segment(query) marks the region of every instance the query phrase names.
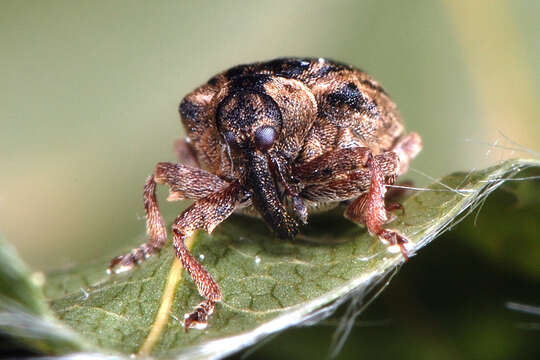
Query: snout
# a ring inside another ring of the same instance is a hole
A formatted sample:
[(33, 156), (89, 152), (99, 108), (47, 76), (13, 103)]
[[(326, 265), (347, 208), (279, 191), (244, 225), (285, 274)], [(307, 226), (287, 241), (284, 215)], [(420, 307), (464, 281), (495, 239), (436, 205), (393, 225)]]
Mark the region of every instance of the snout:
[(257, 149), (248, 155), (249, 169), (247, 173), (247, 184), (251, 193), (252, 203), (268, 225), (282, 238), (292, 239), (298, 231), (298, 223), (288, 214), (286, 209), (279, 198), (274, 176), (271, 172), (267, 155)]

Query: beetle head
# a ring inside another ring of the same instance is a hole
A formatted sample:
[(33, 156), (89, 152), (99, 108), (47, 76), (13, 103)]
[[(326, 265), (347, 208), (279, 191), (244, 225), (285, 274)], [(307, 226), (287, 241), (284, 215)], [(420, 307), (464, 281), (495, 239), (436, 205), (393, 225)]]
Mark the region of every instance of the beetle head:
[(216, 119), (219, 132), (229, 147), (233, 161), (237, 162), (242, 170), (241, 177), (244, 185), (251, 194), (252, 203), (267, 223), (282, 237), (292, 237), (296, 234), (297, 224), (288, 214), (280, 199), (276, 185), (277, 173), (268, 165), (273, 162), (275, 147), (279, 144), (282, 127), (282, 114), (274, 100), (268, 95), (255, 91), (243, 90), (231, 93), (219, 103), (216, 114)]
[(239, 91), (231, 94), (226, 97), (219, 103), (216, 115), (217, 124), (220, 134), (236, 156), (244, 156), (248, 157), (254, 152), (266, 153), (279, 141), (279, 137), (281, 133), (282, 121), (281, 113), (277, 105), (270, 96), (258, 92), (250, 91)]
[(252, 203), (264, 219), (281, 237), (292, 238), (298, 230), (298, 223), (288, 214), (280, 194), (280, 188), (276, 183), (281, 183), (281, 189), (289, 187), (285, 183), (287, 174), (303, 145), (304, 140), (316, 115), (317, 105), (311, 92), (301, 83), (295, 80), (260, 75), (251, 77), (240, 77), (232, 80), (219, 95), (215, 116), (217, 128), (222, 138), (228, 147), (236, 175), (250, 193)]

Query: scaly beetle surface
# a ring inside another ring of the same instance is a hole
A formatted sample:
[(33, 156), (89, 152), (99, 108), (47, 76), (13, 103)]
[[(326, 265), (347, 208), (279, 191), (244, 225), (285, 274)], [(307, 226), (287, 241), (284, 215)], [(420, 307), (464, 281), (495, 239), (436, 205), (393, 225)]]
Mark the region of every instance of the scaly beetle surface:
[(195, 201), (172, 224), (173, 244), (176, 254), (195, 283), (204, 301), (184, 317), (184, 328), (204, 327), (222, 295), (219, 287), (208, 272), (190, 253), (184, 241), (199, 228), (210, 232), (236, 210), (260, 216), (279, 237), (291, 239), (298, 233), (300, 223), (306, 223), (309, 214), (346, 203), (345, 217), (364, 225), (371, 235), (401, 251), (406, 260), (408, 240), (394, 230), (383, 228), (391, 217), (390, 211), (401, 207), (397, 203), (385, 205), (386, 185), (393, 184), (398, 176), (407, 170), (409, 162), (421, 150), (421, 138), (415, 133), (405, 134), (403, 123), (394, 103), (378, 82), (364, 72), (347, 65), (324, 59), (283, 58), (265, 62), (236, 66), (211, 78), (208, 82), (187, 95), (180, 103), (179, 112), (188, 137), (176, 142), (175, 147), (180, 163), (161, 162), (156, 165), (154, 172), (146, 181), (143, 194), (148, 241), (129, 253), (112, 259), (109, 270), (117, 272), (128, 270), (164, 246), (167, 239), (166, 227), (159, 210), (155, 194), (156, 183), (170, 186), (170, 201), (188, 199)]

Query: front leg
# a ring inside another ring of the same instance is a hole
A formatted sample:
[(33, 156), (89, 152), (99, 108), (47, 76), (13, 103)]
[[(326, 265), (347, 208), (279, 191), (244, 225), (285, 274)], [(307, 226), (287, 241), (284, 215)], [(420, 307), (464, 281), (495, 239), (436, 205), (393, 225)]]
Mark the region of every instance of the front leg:
[(185, 315), (184, 327), (186, 331), (191, 327), (203, 328), (207, 325), (207, 320), (214, 310), (215, 303), (221, 300), (221, 292), (216, 282), (208, 272), (193, 256), (185, 245), (185, 239), (192, 235), (196, 229), (204, 229), (210, 234), (215, 227), (229, 216), (238, 204), (248, 196), (237, 181), (228, 186), (195, 202), (176, 219), (172, 227), (173, 235), (173, 244), (177, 256), (195, 283), (200, 294), (206, 299), (196, 307), (192, 313)]
[[(291, 183), (311, 184), (324, 183), (335, 177), (360, 168), (364, 165), (371, 153), (368, 148), (360, 147), (351, 148), (338, 149), (319, 156), (299, 166), (293, 168)], [(282, 174), (282, 171), (278, 171), (282, 179), (282, 182), (288, 195), (292, 200), (292, 208), (304, 225), (307, 223), (308, 209), (298, 191), (292, 191), (290, 186)]]
[(371, 155), (371, 149), (364, 147), (355, 147), (351, 148), (343, 148), (330, 151), (311, 160), (297, 167), (293, 171), (294, 177), (304, 184), (311, 184), (324, 183), (341, 175), (363, 168), (366, 164)]
[(405, 259), (409, 258), (406, 247), (407, 239), (395, 231), (382, 228), (389, 220), (390, 211), (402, 207), (398, 204), (385, 205), (384, 197), (386, 192), (386, 185), (394, 182), (398, 173), (401, 161), (399, 155), (393, 151), (385, 152), (375, 156), (366, 148), (353, 148), (349, 149), (341, 149), (318, 157), (299, 168), (295, 174), (304, 182), (308, 184), (299, 195), (311, 206), (315, 207), (321, 203), (343, 201), (356, 198), (347, 208), (345, 216), (358, 223), (364, 224), (372, 235), (392, 245), (398, 245)]
[[(317, 204), (322, 203), (336, 202), (349, 200), (360, 196), (369, 190), (371, 181), (371, 172), (368, 160), (373, 156), (369, 152), (366, 156), (364, 148), (356, 148), (358, 156), (356, 163), (352, 162), (346, 166), (338, 162), (336, 167), (331, 166), (332, 162), (320, 162), (319, 170), (313, 172), (314, 176), (309, 176), (308, 171), (302, 178), (305, 186), (299, 195), (310, 205), (316, 207)], [(396, 154), (392, 152), (386, 152), (373, 157), (376, 161), (383, 178), (386, 183), (392, 182), (398, 171), (398, 158)], [(354, 150), (352, 149), (343, 149), (335, 153), (339, 160), (339, 154), (346, 150)]]
[(159, 209), (155, 193), (156, 188), (156, 184), (167, 184), (170, 188), (169, 201), (184, 199), (189, 199), (196, 200), (209, 195), (229, 185), (228, 183), (216, 176), (202, 169), (173, 163), (162, 162), (157, 164), (153, 175), (148, 178), (144, 186), (143, 197), (146, 221), (146, 226), (148, 237), (148, 241), (125, 255), (118, 256), (111, 260), (108, 271), (117, 273), (126, 271), (131, 269), (137, 264), (145, 260), (158, 250), (162, 248), (166, 242), (167, 238), (167, 231)]

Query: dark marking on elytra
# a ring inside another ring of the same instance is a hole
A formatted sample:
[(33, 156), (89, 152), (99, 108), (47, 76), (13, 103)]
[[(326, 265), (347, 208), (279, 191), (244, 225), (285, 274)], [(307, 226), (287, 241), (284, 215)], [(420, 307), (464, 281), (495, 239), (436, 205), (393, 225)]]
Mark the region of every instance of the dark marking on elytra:
[(245, 91), (251, 91), (258, 92), (263, 94), (267, 93), (265, 92), (264, 85), (271, 80), (271, 76), (266, 74), (254, 74), (256, 75), (243, 76), (239, 76), (231, 79), (230, 84), (230, 92)]
[(209, 79), (207, 83), (212, 86), (216, 86), (218, 83), (218, 76), (213, 76), (213, 77)]
[(310, 78), (314, 78), (316, 79), (323, 78), (327, 76), (332, 73), (339, 71), (340, 69), (339, 67), (334, 65), (335, 64), (327, 64), (323, 66), (317, 71), (312, 74), (310, 74)]
[(327, 100), (330, 105), (334, 107), (339, 107), (346, 106), (351, 109), (365, 113), (373, 117), (377, 117), (379, 113), (376, 102), (373, 100), (369, 100), (358, 88), (353, 82), (349, 82), (344, 86), (336, 91), (329, 94), (328, 93)]
[(227, 79), (233, 79), (236, 77), (243, 75), (249, 66), (247, 65), (238, 65), (226, 71), (224, 74)]
[(308, 70), (311, 64), (310, 59), (278, 59), (268, 62), (265, 66), (265, 68), (278, 76), (289, 78), (298, 78)]
[(337, 107), (345, 105), (350, 107), (351, 109), (360, 110), (362, 106), (366, 104), (367, 100), (357, 87), (353, 82), (349, 82), (344, 86), (336, 91), (328, 94), (327, 99), (329, 104)]
[(317, 80), (345, 70), (352, 70), (352, 68), (345, 64), (333, 61), (325, 60), (317, 71), (315, 71), (308, 75), (308, 78)]
[(194, 103), (186, 98), (184, 98), (181, 102), (179, 106), (179, 112), (181, 116), (187, 119), (192, 120), (198, 119), (203, 113), (204, 111), (204, 107), (195, 103)]

